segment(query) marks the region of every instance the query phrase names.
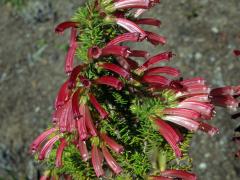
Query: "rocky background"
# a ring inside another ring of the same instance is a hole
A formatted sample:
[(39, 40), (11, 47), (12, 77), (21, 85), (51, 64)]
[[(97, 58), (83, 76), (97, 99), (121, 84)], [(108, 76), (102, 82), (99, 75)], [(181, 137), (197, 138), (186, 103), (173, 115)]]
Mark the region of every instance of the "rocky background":
[[(52, 110), (52, 106), (57, 90), (66, 77), (63, 72), (63, 67), (68, 37), (67, 33), (60, 37), (54, 34), (53, 28), (61, 21), (69, 19), (73, 13), (84, 1), (78, 0), (32, 0), (27, 2), (23, 0), (8, 0), (4, 3), (0, 0), (0, 98), (0, 180), (20, 180), (31, 179), (36, 180), (39, 173), (38, 169), (28, 151), (29, 144), (37, 135), (45, 129), (50, 121)], [(160, 29), (155, 28), (151, 29), (167, 37), (169, 43), (165, 46), (155, 48), (148, 44), (139, 48), (148, 50), (154, 54), (160, 51), (173, 50), (177, 55), (172, 62), (172, 65), (181, 69), (184, 77), (191, 76), (201, 76), (207, 79), (212, 86), (235, 85), (240, 84), (240, 59), (233, 57), (232, 50), (240, 47), (240, 0), (162, 0), (162, 3), (144, 16), (153, 16), (162, 20), (162, 25)], [(233, 157), (236, 147), (231, 141), (234, 129), (239, 124), (239, 120), (231, 120), (226, 110), (219, 108), (217, 117), (211, 123), (221, 129), (220, 134), (212, 138), (202, 133), (195, 135), (192, 144), (191, 156), (193, 157), (194, 170), (198, 175), (200, 180), (235, 180), (240, 179), (240, 162)]]

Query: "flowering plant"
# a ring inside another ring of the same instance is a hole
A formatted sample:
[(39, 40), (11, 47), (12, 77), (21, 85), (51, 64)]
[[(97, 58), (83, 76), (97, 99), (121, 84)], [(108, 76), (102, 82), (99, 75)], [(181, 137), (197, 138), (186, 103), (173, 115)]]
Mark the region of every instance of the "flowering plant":
[[(94, 179), (98, 178), (109, 179), (160, 179), (164, 180), (176, 178), (190, 180), (197, 179), (191, 171), (191, 159), (187, 153), (193, 132), (202, 131), (212, 136), (218, 132), (218, 128), (210, 126), (208, 122), (215, 116), (214, 106), (222, 106), (234, 111), (239, 107), (240, 86), (230, 86), (211, 89), (203, 78), (198, 77), (183, 79), (180, 70), (174, 67), (159, 65), (159, 63), (171, 61), (175, 54), (171, 52), (164, 52), (154, 55), (142, 50), (134, 50), (127, 46), (125, 42), (141, 43), (146, 40), (154, 46), (166, 44), (166, 40), (163, 36), (144, 30), (140, 25), (160, 26), (161, 21), (151, 18), (138, 18), (142, 13), (159, 3), (159, 0), (90, 0), (85, 7), (80, 8), (71, 20), (60, 24), (55, 28), (56, 33), (62, 34), (67, 29), (71, 30), (70, 44), (65, 62), (65, 71), (67, 79), (60, 88), (55, 103), (51, 127), (45, 131), (32, 142), (31, 149), (32, 153), (35, 153), (38, 160), (46, 162), (47, 169), (41, 179), (46, 179), (62, 177), (66, 179)], [(82, 61), (74, 67), (75, 56)], [(139, 63), (136, 58), (142, 58), (145, 63)], [(240, 51), (234, 51), (237, 56)]]

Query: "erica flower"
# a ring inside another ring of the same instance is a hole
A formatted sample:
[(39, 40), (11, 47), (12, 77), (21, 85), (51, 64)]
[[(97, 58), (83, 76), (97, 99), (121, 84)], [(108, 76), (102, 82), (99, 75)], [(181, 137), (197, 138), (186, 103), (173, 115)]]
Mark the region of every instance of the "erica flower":
[(103, 84), (114, 87), (115, 89), (120, 90), (123, 88), (123, 83), (121, 81), (114, 77), (110, 76), (103, 76), (101, 77), (96, 80), (95, 81), (96, 84)]
[(160, 26), (161, 23), (162, 22), (157, 19), (151, 18), (141, 18), (143, 19), (138, 19), (133, 21), (137, 24), (150, 25), (156, 26)]
[(70, 45), (66, 56), (65, 63), (65, 71), (67, 74), (71, 73), (73, 69), (74, 59), (75, 53), (77, 46), (77, 40), (76, 42), (77, 34), (77, 30), (76, 28), (72, 28), (71, 32)]
[(151, 68), (146, 71), (145, 71), (144, 75), (153, 75), (160, 74), (164, 74), (175, 77), (179, 77), (180, 75), (180, 71), (177, 69), (172, 67), (166, 66), (162, 66), (164, 67), (159, 67)]
[(136, 61), (132, 60), (129, 58), (125, 58), (118, 56), (120, 57), (116, 57), (117, 62), (125, 69), (128, 71), (132, 70), (130, 69), (134, 69), (138, 68), (138, 63)]
[(109, 137), (104, 133), (101, 133), (101, 137), (111, 149), (117, 153), (122, 153), (124, 151), (124, 147), (123, 146), (118, 144), (116, 141)]
[(181, 157), (182, 155), (180, 148), (179, 149), (178, 144), (181, 140), (181, 138), (178, 134), (170, 125), (166, 123), (162, 120), (158, 118), (158, 119), (155, 120), (155, 122), (159, 129), (160, 134), (163, 136), (172, 148), (174, 151), (177, 157)]
[(83, 161), (87, 161), (89, 159), (89, 155), (86, 143), (86, 141), (79, 140), (77, 146), (77, 147), (79, 150)]
[(110, 168), (112, 169), (115, 174), (118, 174), (122, 172), (122, 169), (111, 155), (107, 148), (103, 145), (102, 148), (102, 152), (105, 159)]
[(103, 161), (101, 153), (97, 146), (93, 145), (92, 146), (92, 150), (91, 154), (92, 158), (92, 164), (97, 177), (103, 176), (104, 174), (104, 172), (102, 166)]
[(240, 101), (237, 99), (240, 94), (239, 90), (239, 86), (225, 86), (227, 87), (223, 87), (212, 89), (210, 93), (212, 103), (218, 106), (226, 107), (234, 111), (239, 107), (239, 103)]
[(235, 56), (240, 56), (240, 50), (234, 50), (233, 52)]
[(77, 82), (77, 78), (79, 74), (80, 73), (84, 66), (83, 65), (79, 65), (75, 67), (71, 73), (68, 81), (68, 88), (71, 89), (75, 88)]
[(78, 24), (77, 22), (73, 22), (67, 21), (68, 22), (64, 22), (60, 24), (55, 28), (55, 32), (58, 33), (63, 33), (66, 29), (71, 28), (75, 28), (79, 25)]
[(99, 113), (101, 118), (104, 119), (108, 116), (108, 114), (105, 109), (101, 106), (93, 94), (89, 93), (89, 99), (91, 103), (94, 107)]
[(67, 102), (65, 101), (68, 101), (70, 97), (70, 92), (68, 88), (68, 83), (70, 82), (66, 81), (61, 87), (55, 100), (55, 109), (57, 109), (62, 106)]
[(140, 39), (144, 39), (147, 35), (144, 30), (139, 27), (138, 25), (133, 22), (123, 18), (116, 18), (115, 20), (118, 25), (122, 27), (128, 31), (132, 33), (139, 33), (140, 35)]
[(104, 64), (99, 64), (99, 66), (107, 70), (113, 71), (114, 72), (123, 77), (128, 79), (130, 76), (129, 72), (122, 68), (112, 63), (102, 63)]
[(142, 57), (146, 59), (149, 57), (149, 53), (147, 51), (137, 50), (132, 50), (130, 54), (130, 56), (135, 57)]
[(145, 9), (149, 8), (150, 4), (150, 1), (148, 0), (119, 0), (121, 1), (117, 1), (105, 9), (108, 10), (106, 11), (112, 12), (118, 9), (123, 9), (136, 8), (140, 8)]
[(52, 149), (54, 144), (60, 139), (60, 135), (56, 135), (53, 137), (45, 143), (45, 144), (41, 149), (39, 153), (38, 158), (40, 160), (44, 160), (47, 156), (48, 158), (48, 156)]
[(167, 86), (169, 85), (171, 81), (168, 79), (162, 76), (158, 75), (145, 75), (142, 77), (142, 81), (147, 83), (151, 84), (155, 85), (154, 84), (163, 86)]
[(136, 33), (131, 33), (131, 32), (129, 33), (125, 33), (118, 36), (109, 42), (106, 46), (106, 47), (108, 46), (115, 45), (119, 45), (120, 43), (129, 41), (132, 42), (138, 42), (139, 40), (139, 38), (140, 34), (135, 32)]
[(196, 175), (183, 170), (168, 170), (161, 172), (161, 176), (150, 176), (150, 179), (153, 180), (165, 180), (164, 177), (167, 178), (171, 179), (174, 178), (174, 179), (177, 178), (177, 179), (179, 178), (185, 180), (195, 180), (197, 179)]
[(166, 38), (155, 33), (147, 31), (144, 32), (147, 34), (147, 40), (154, 45), (159, 45), (160, 44), (164, 45), (166, 42)]
[(77, 130), (78, 128), (79, 139), (83, 141), (87, 139), (89, 136), (87, 135), (89, 135), (87, 130), (86, 123), (87, 117), (86, 119), (87, 114), (86, 109), (87, 105), (83, 104), (80, 104), (79, 109), (81, 116), (81, 118), (79, 119), (77, 119)]
[(94, 122), (93, 122), (89, 108), (86, 104), (85, 106), (85, 114), (84, 116), (86, 124), (86, 127), (90, 135), (91, 134), (93, 136), (97, 136), (97, 132)]
[(51, 128), (45, 131), (34, 140), (31, 145), (31, 152), (34, 153), (38, 150), (39, 147), (47, 138), (49, 136), (58, 130), (55, 128)]
[(57, 150), (56, 155), (56, 163), (55, 161), (56, 167), (61, 167), (62, 165), (62, 157), (64, 149), (67, 145), (67, 141), (63, 138), (59, 140), (61, 141), (59, 142), (61, 142)]

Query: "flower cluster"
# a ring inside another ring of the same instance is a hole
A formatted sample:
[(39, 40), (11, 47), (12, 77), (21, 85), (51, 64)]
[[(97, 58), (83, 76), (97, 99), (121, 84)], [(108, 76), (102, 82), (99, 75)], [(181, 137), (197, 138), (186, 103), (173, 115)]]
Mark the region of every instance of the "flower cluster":
[[(180, 146), (185, 140), (180, 126), (191, 132), (200, 130), (214, 136), (219, 130), (205, 122), (212, 119), (215, 113), (214, 109), (215, 105), (227, 107), (234, 110), (239, 106), (239, 102), (236, 98), (240, 95), (240, 86), (210, 89), (203, 78), (199, 77), (195, 78), (183, 79), (179, 70), (169, 66), (159, 66), (158, 63), (171, 60), (175, 54), (171, 52), (164, 52), (151, 56), (149, 52), (141, 50), (135, 50), (123, 44), (127, 42), (141, 43), (146, 40), (153, 45), (164, 45), (166, 41), (165, 37), (143, 29), (140, 25), (149, 25), (158, 27), (161, 23), (159, 20), (151, 18), (137, 18), (144, 12), (159, 3), (159, 0), (96, 0), (89, 4), (80, 17), (81, 21), (69, 21), (61, 23), (56, 27), (55, 32), (61, 34), (67, 29), (71, 29), (69, 48), (65, 60), (65, 72), (68, 77), (60, 88), (55, 101), (54, 112), (52, 118), (52, 127), (46, 130), (34, 140), (31, 146), (31, 152), (36, 153), (39, 160), (48, 160), (51, 153), (55, 153), (54, 170), (64, 168), (64, 151), (72, 145), (76, 148), (87, 167), (92, 166), (96, 177), (103, 177), (114, 176), (109, 171), (116, 175), (122, 175), (124, 179), (135, 170), (128, 171), (124, 167), (130, 169), (136, 168), (133, 163), (139, 159), (129, 160), (130, 156), (137, 157), (133, 152), (140, 148), (142, 154), (146, 154), (143, 145), (150, 143), (152, 139), (139, 140), (144, 136), (140, 133), (148, 130), (138, 131), (124, 127), (118, 131), (115, 124), (111, 125), (112, 118), (120, 114), (119, 120), (127, 116), (126, 120), (130, 125), (135, 118), (135, 114), (128, 115), (131, 104), (137, 99), (152, 99), (157, 98), (162, 104), (143, 121), (152, 124), (151, 128), (158, 132), (158, 138), (163, 137), (167, 142), (162, 148), (170, 146), (178, 159), (183, 156)], [(138, 176), (142, 178), (147, 176), (151, 179), (170, 179), (177, 178), (191, 180), (197, 179), (195, 175), (183, 170), (175, 170), (168, 167), (152, 175), (151, 168), (145, 169)], [(76, 66), (73, 59), (82, 46), (87, 47), (87, 61)], [(126, 108), (118, 109), (117, 100), (111, 100), (111, 94), (118, 93), (118, 97), (124, 94), (125, 99), (123, 103)], [(132, 141), (128, 145), (129, 140), (126, 136), (122, 139), (121, 132), (132, 134)], [(101, 31), (96, 33), (93, 22), (100, 23)], [(140, 65), (131, 58), (144, 58), (144, 63)], [(73, 178), (70, 171), (63, 174), (65, 179)], [(94, 33), (106, 38), (99, 40), (94, 39)], [(48, 179), (52, 173), (48, 173), (41, 178)], [(144, 128), (136, 121), (133, 126)], [(170, 96), (165, 96), (163, 92), (168, 92)], [(84, 35), (90, 31), (90, 37)], [(135, 142), (138, 147), (131, 147)], [(136, 173), (130, 176), (137, 177)], [(240, 53), (235, 51), (236, 56)], [(124, 156), (124, 161), (120, 158)], [(87, 176), (87, 172), (82, 173)]]

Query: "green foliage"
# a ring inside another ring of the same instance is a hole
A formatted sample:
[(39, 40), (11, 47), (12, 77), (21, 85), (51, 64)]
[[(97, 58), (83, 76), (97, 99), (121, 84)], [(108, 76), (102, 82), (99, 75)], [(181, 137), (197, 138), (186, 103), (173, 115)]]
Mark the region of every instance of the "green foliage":
[(26, 4), (27, 0), (3, 0), (3, 3), (6, 4), (8, 3), (9, 4), (13, 6), (13, 7), (20, 8), (25, 5), (25, 2)]
[(106, 43), (107, 42), (118, 34), (119, 30), (114, 26), (116, 25), (107, 24), (104, 22), (102, 17), (100, 17), (99, 12), (93, 10), (94, 8), (94, 2), (90, 2), (84, 7), (80, 7), (75, 14), (72, 19), (75, 22), (79, 22), (79, 29), (80, 33), (78, 37), (79, 48), (77, 48), (76, 54), (79, 59), (85, 63), (89, 63), (88, 60), (88, 55), (87, 53), (89, 48), (93, 46), (103, 47)]

